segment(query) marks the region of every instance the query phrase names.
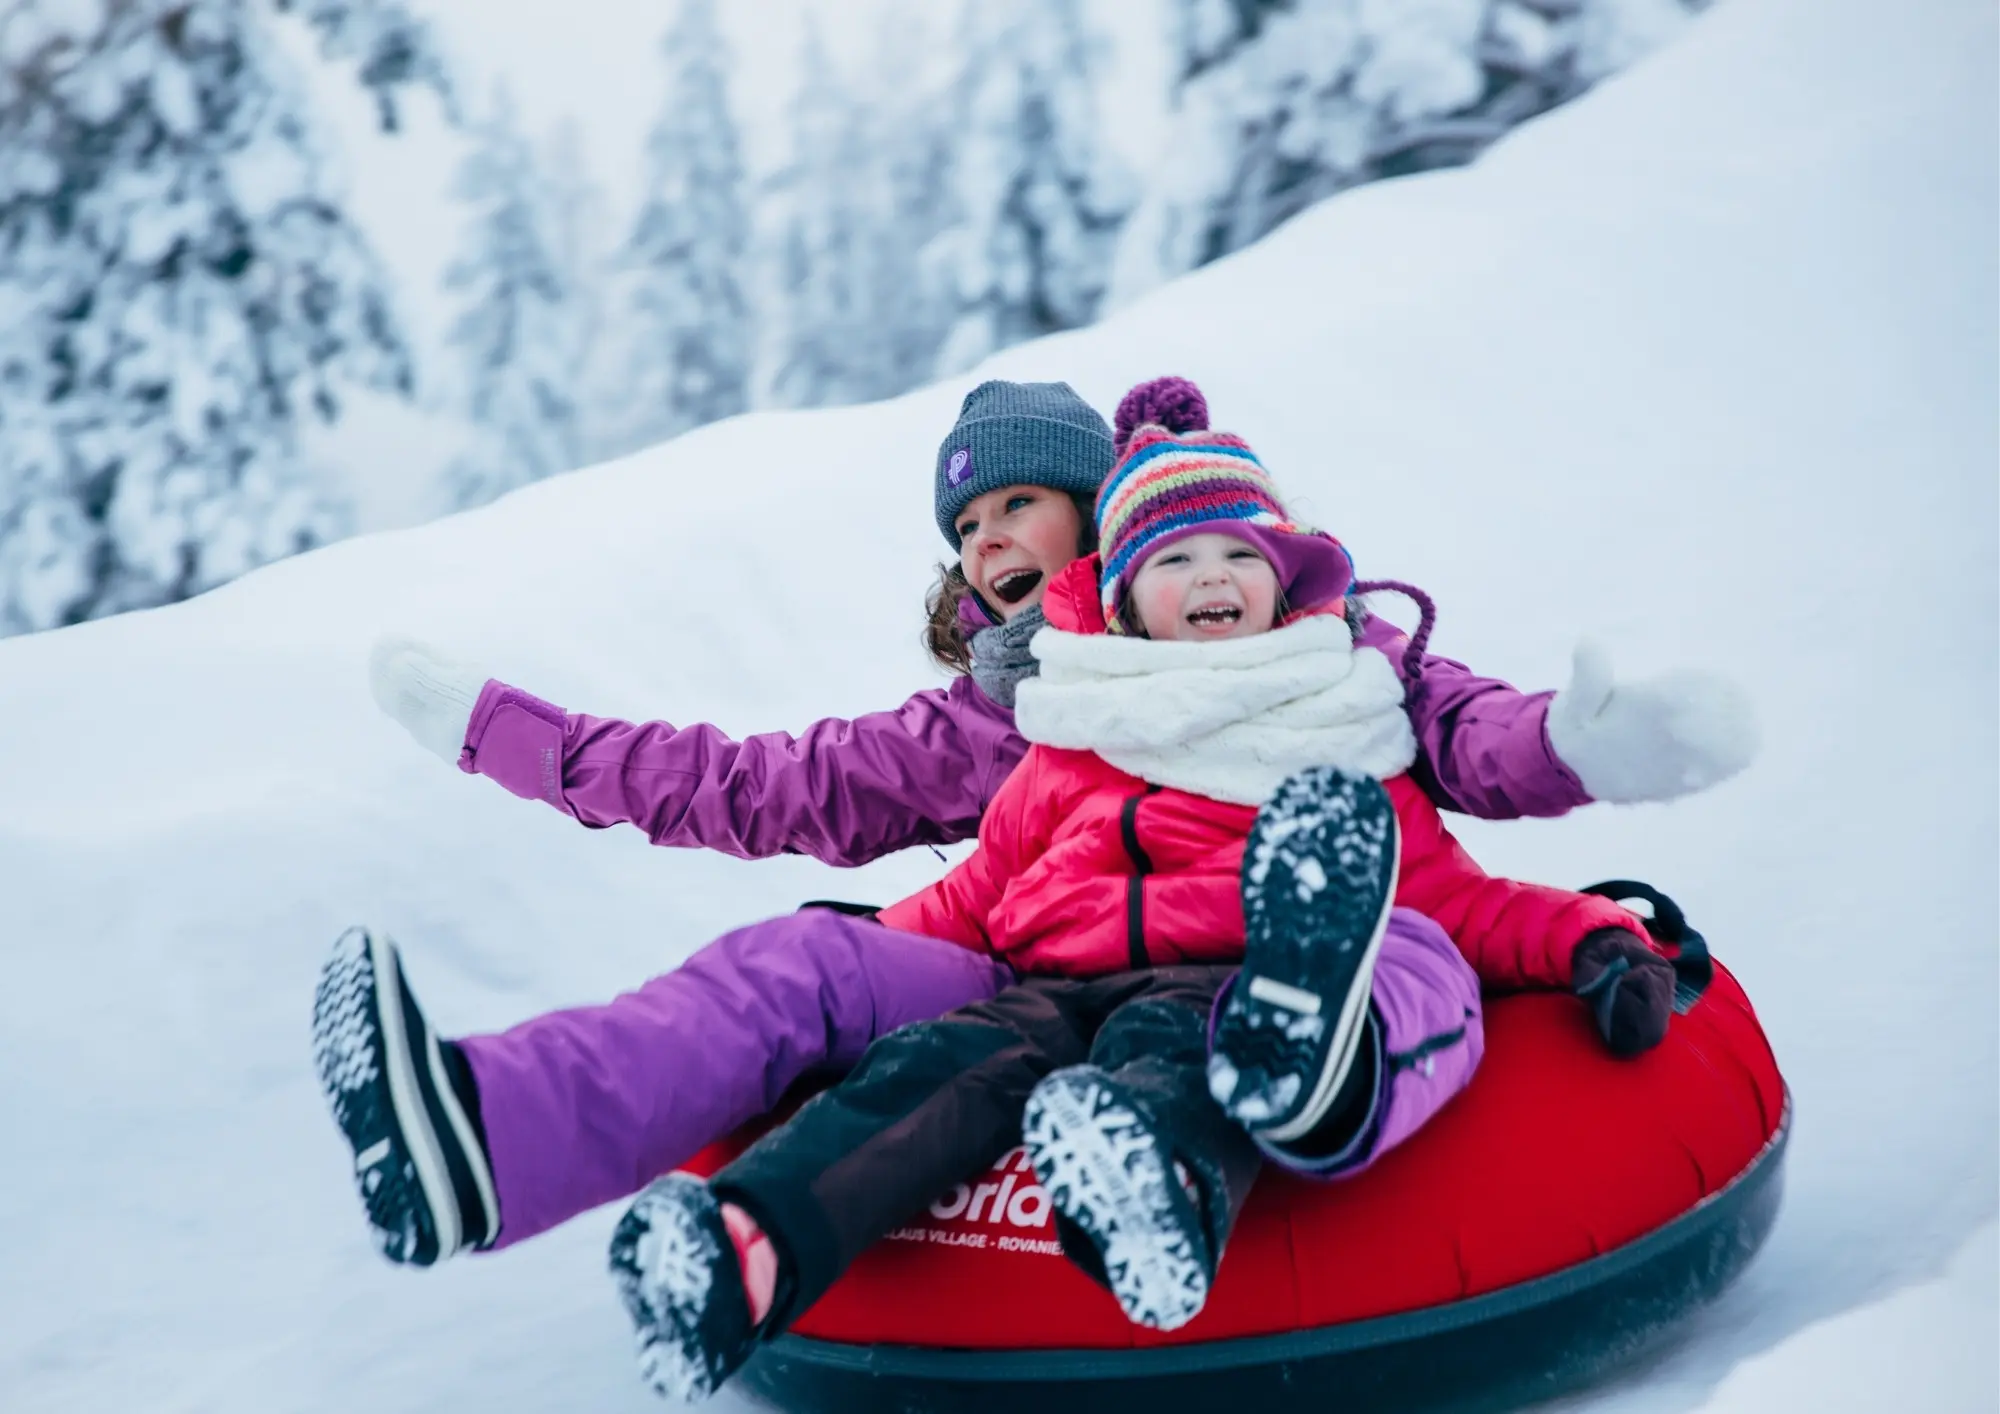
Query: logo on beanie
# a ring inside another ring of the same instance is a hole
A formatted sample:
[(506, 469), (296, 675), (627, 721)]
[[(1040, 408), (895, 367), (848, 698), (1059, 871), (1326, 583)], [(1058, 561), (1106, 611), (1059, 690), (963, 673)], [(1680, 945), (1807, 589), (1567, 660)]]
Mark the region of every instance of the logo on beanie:
[(961, 448), (953, 452), (947, 463), (945, 470), (948, 484), (955, 488), (963, 484), (971, 475), (971, 458), (969, 448)]

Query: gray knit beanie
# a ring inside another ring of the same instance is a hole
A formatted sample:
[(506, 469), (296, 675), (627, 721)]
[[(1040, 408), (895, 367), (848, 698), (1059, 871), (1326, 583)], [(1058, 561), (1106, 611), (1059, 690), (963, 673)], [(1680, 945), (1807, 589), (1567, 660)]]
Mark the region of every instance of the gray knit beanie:
[(1100, 414), (1064, 383), (1014, 383), (996, 380), (983, 383), (966, 395), (958, 421), (939, 449), (935, 477), (935, 505), (938, 527), (955, 551), (961, 544), (954, 524), (966, 505), (982, 494), (1014, 484), (1038, 485), (1084, 497), (1094, 497), (1115, 461), (1112, 431)]

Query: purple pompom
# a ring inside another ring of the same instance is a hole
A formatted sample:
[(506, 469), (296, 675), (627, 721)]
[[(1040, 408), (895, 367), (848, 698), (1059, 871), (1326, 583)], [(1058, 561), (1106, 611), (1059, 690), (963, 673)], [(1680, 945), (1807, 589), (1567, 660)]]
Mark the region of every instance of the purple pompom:
[(1185, 378), (1168, 376), (1153, 379), (1135, 386), (1122, 399), (1116, 411), (1114, 448), (1121, 455), (1133, 433), (1140, 426), (1157, 423), (1175, 434), (1209, 429), (1208, 410), (1205, 399), (1197, 385)]

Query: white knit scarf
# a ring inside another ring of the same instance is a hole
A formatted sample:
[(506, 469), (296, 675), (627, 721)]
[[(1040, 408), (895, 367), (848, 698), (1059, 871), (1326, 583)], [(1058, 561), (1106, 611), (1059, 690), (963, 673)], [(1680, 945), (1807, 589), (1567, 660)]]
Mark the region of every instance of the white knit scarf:
[(1387, 779), (1409, 768), (1417, 751), (1401, 684), (1386, 656), (1371, 648), (1356, 648), (1347, 625), (1339, 616), (1317, 615), (1260, 635), (1199, 644), (1100, 634), (1082, 635), (1045, 627), (1030, 645), (1042, 669), (1017, 689), (1016, 724), (1028, 741), (1094, 752), (1117, 768), (1156, 784), (1236, 803), (1261, 805), (1285, 778), (1309, 766), (1328, 765)]

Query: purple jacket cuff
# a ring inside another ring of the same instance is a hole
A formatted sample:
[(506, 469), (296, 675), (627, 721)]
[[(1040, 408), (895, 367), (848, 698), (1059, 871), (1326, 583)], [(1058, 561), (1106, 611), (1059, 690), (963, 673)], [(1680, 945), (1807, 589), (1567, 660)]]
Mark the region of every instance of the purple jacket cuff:
[(1569, 808), (1575, 808), (1594, 803), (1595, 799), (1569, 765), (1556, 751), (1548, 732), (1548, 716), (1556, 694), (1553, 690), (1535, 695), (1539, 700), (1540, 733), (1542, 746), (1558, 778), (1569, 791)]
[(495, 679), (487, 681), (474, 707), (459, 761), (460, 770), (488, 777), (519, 797), (544, 801), (567, 814), (572, 814), (563, 796), (563, 758), (566, 715), (562, 708)]
[(1548, 717), (1556, 692), (1548, 690), (1522, 695), (1522, 702), (1511, 718), (1503, 715), (1489, 725), (1495, 731), (1496, 757), (1508, 762), (1516, 779), (1510, 789), (1520, 797), (1521, 814), (1528, 816), (1551, 817), (1594, 802), (1571, 767), (1557, 754), (1548, 733)]
[[(1572, 770), (1555, 753), (1547, 735), (1547, 718), (1554, 692), (1524, 694), (1501, 680), (1481, 677), (1457, 661), (1425, 654), (1422, 687), (1411, 704), (1411, 718), (1419, 743), (1419, 758), (1412, 771), (1436, 804), (1482, 819), (1558, 816), (1591, 800)], [(1408, 637), (1389, 620), (1370, 614), (1359, 642), (1384, 651), (1401, 676)]]

